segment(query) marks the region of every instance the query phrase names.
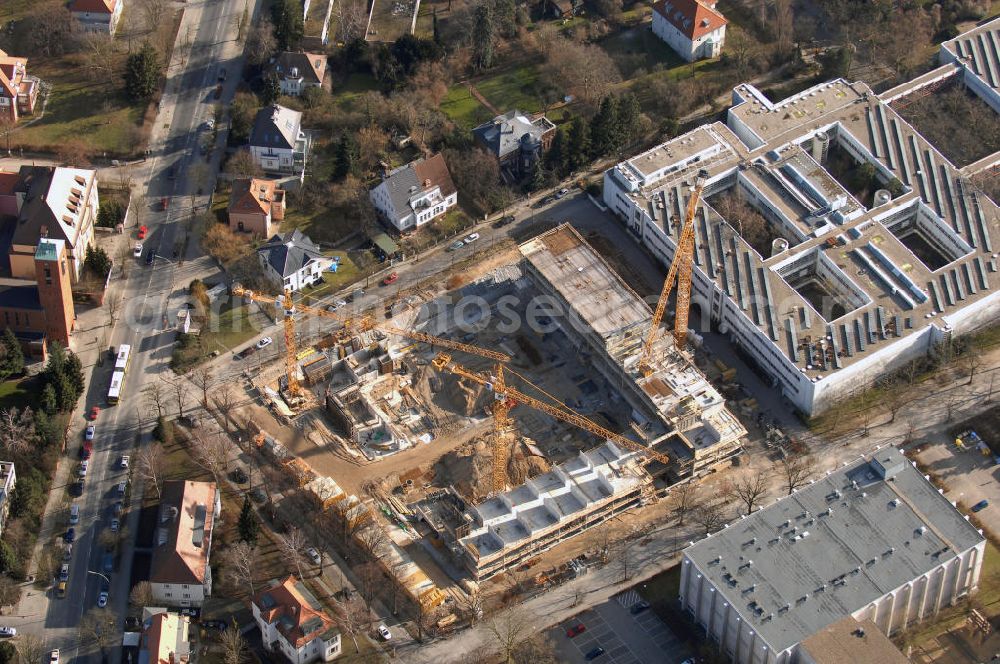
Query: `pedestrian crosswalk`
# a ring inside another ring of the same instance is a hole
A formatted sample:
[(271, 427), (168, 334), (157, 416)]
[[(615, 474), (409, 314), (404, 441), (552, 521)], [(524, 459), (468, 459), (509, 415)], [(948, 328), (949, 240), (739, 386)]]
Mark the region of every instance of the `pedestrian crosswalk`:
[(631, 589), (621, 593), (616, 596), (616, 600), (625, 608), (628, 609), (640, 601), (643, 601), (637, 590)]

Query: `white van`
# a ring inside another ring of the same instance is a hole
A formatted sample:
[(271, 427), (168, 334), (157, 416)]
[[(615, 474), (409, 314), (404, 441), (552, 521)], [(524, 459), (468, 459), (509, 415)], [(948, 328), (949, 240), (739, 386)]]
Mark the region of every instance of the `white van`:
[(74, 525), (79, 522), (79, 505), (75, 503), (71, 505), (69, 523)]

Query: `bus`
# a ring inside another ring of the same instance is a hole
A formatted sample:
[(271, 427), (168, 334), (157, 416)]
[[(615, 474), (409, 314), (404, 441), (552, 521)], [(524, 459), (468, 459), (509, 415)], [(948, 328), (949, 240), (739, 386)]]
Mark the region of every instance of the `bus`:
[(127, 344), (122, 344), (119, 348), (114, 368), (115, 373), (119, 371), (123, 373), (127, 372), (131, 357), (131, 347)]
[(107, 400), (109, 404), (113, 405), (118, 403), (122, 391), (125, 378), (125, 373), (122, 371), (115, 371), (112, 376), (110, 388), (108, 394)]

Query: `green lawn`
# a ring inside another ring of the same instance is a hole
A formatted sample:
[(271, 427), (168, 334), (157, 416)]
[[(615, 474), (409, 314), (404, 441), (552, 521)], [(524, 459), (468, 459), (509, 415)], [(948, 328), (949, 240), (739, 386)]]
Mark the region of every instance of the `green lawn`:
[(463, 84), (456, 84), (450, 88), (441, 105), (441, 110), (453, 121), (466, 129), (470, 129), (492, 118), (494, 114), (473, 97), (467, 87)]
[(325, 252), (329, 255), (341, 256), (337, 273), (326, 271), (323, 275), (323, 285), (313, 289), (307, 294), (311, 297), (324, 297), (336, 292), (364, 277), (365, 273), (345, 251)]
[(285, 217), (281, 224), (281, 232), (286, 232), (296, 228), (308, 236), (315, 242), (320, 243), (335, 244), (358, 228), (354, 220), (347, 218), (339, 209), (331, 207), (308, 213), (293, 207), (285, 212)]
[(181, 336), (174, 350), (170, 367), (179, 373), (187, 372), (215, 351), (226, 353), (255, 336), (270, 321), (263, 313), (255, 313), (249, 316), (246, 306), (241, 303), (235, 307), (227, 302), (218, 314), (209, 314), (208, 319), (200, 324), (201, 331), (198, 336)]
[(624, 78), (631, 78), (639, 68), (650, 72), (656, 68), (673, 68), (686, 64), (665, 42), (652, 33), (648, 26), (644, 25), (620, 31), (598, 42), (599, 46), (611, 56)]
[(0, 23), (4, 23), (11, 20), (19, 20), (25, 17), (38, 0), (4, 0), (0, 5)]
[(652, 603), (675, 603), (678, 597), (680, 582), (680, 565), (676, 565), (641, 583), (638, 589), (643, 598)]
[(379, 90), (379, 84), (370, 74), (364, 73), (354, 73), (349, 75), (346, 81), (340, 84), (334, 83), (332, 93), (335, 100), (341, 107), (348, 107), (353, 103), (365, 92)]
[[(105, 152), (120, 155), (128, 155), (139, 148), (144, 105), (132, 106), (122, 97), (119, 80), (93, 81), (82, 76), (77, 65), (65, 57), (56, 59), (38, 59), (31, 62), (31, 72), (51, 87), (43, 118), (35, 124), (18, 129), (11, 135), (11, 144), (24, 148), (57, 151), (68, 142), (80, 143), (91, 155), (98, 155)], [(40, 112), (41, 99), (35, 113)]]
[(509, 70), (500, 72), (475, 84), (480, 93), (495, 107), (502, 112), (516, 108), (531, 113), (539, 111), (544, 105), (535, 93), (535, 89), (539, 76), (538, 69), (532, 65), (525, 65)]
[(13, 407), (22, 408), (32, 404), (34, 400), (29, 379), (24, 378), (3, 381), (0, 385), (0, 409), (8, 409)]

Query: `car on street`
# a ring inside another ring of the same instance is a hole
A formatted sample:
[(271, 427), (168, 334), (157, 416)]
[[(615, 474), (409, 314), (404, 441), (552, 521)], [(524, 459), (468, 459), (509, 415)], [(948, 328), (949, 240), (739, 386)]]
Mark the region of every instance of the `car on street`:
[(394, 272), (389, 275), (383, 279), (382, 284), (383, 286), (387, 286), (392, 284), (398, 281), (399, 277), (398, 273)]
[(636, 603), (630, 607), (630, 614), (636, 615), (645, 611), (649, 609), (650, 605), (647, 601), (643, 600)]
[(515, 217), (512, 215), (508, 215), (501, 218), (493, 224), (493, 228), (501, 228), (515, 221)]
[(60, 660), (60, 653), (59, 649), (55, 649), (50, 652), (49, 659), (49, 664), (59, 664)]
[(91, 441), (94, 439), (96, 432), (96, 428), (94, 424), (90, 424), (86, 427), (84, 436), (86, 441)]
[(203, 123), (203, 128), (207, 130), (211, 130), (214, 129), (215, 123), (214, 119), (210, 118)]
[(597, 646), (585, 654), (585, 658), (587, 661), (591, 661), (601, 656), (605, 653), (605, 648)]
[(480, 233), (472, 233), (462, 239), (466, 245), (470, 244), (474, 242), (480, 238)]
[(116, 492), (118, 496), (124, 496), (126, 492), (127, 488), (127, 481), (123, 481), (117, 484)]
[(387, 641), (391, 639), (391, 633), (388, 627), (383, 623), (378, 626), (377, 630), (382, 639)]
[(123, 455), (120, 460), (119, 467), (126, 470), (129, 466), (130, 459), (129, 455)]
[(321, 555), (316, 548), (312, 548), (306, 549), (306, 555), (314, 564), (319, 565), (322, 563)]
[(101, 411), (100, 407), (95, 405), (91, 407), (89, 418), (92, 421), (96, 421)]
[(345, 300), (337, 300), (331, 305), (327, 307), (327, 311), (333, 312), (338, 310), (348, 305)]
[(221, 81), (225, 81), (227, 77), (227, 71), (225, 68), (221, 68), (218, 76), (218, 80)]
[(80, 455), (82, 459), (88, 459), (91, 457), (93, 449), (93, 441), (85, 441), (81, 449)]
[(73, 543), (75, 539), (75, 528), (69, 527), (64, 535), (64, 541), (67, 543)]
[(546, 196), (533, 205), (534, 208), (542, 207), (554, 201), (556, 197), (552, 196)]
[(58, 577), (60, 581), (64, 581), (68, 580), (69, 574), (69, 564), (63, 564), (60, 569)]
[(79, 477), (86, 477), (87, 473), (89, 469), (89, 460), (85, 459), (81, 461), (78, 471)]
[(247, 358), (254, 354), (257, 350), (256, 346), (250, 346), (235, 355), (236, 359), (242, 360)]
[(7, 626), (0, 626), (0, 637), (8, 638), (16, 636), (17, 633), (16, 628)]
[(152, 265), (155, 259), (155, 253), (152, 249), (147, 253), (145, 261), (146, 265)]
[(976, 513), (986, 508), (989, 504), (988, 500), (984, 499), (972, 506), (971, 511)]
[(135, 258), (140, 258), (143, 253), (143, 243), (136, 243), (134, 247), (133, 254)]
[(454, 251), (462, 248), (465, 244), (462, 240), (458, 240), (448, 247), (448, 251)]
[(562, 198), (566, 196), (569, 192), (568, 188), (563, 188), (559, 190), (555, 196), (557, 200)]
[(167, 175), (168, 179), (175, 179), (176, 173), (176, 166), (173, 165), (168, 168)]
[(63, 561), (70, 561), (72, 557), (73, 544), (65, 544), (63, 554)]
[(112, 511), (116, 516), (121, 514), (123, 510), (123, 505), (122, 501), (118, 501), (113, 504)]
[(583, 623), (579, 623), (567, 629), (566, 636), (569, 638), (573, 638), (578, 635), (586, 631), (586, 627)]
[(221, 98), (222, 92), (223, 90), (223, 86), (220, 82), (216, 87), (214, 93), (214, 98), (217, 99)]
[(270, 337), (264, 337), (257, 342), (256, 347), (259, 350), (264, 348), (269, 345), (273, 343), (273, 339)]
[(188, 607), (180, 609), (180, 614), (186, 616), (194, 618), (198, 618), (200, 615), (200, 608), (196, 607)]
[(161, 208), (164, 212), (168, 209), (169, 203), (169, 197), (161, 197), (160, 204), (161, 202)]
[(206, 620), (201, 622), (202, 626), (208, 629), (212, 629), (220, 631), (224, 631), (227, 627), (226, 621), (222, 620)]
[(145, 239), (148, 229), (145, 225), (141, 225), (138, 230), (137, 239), (141, 240)]
[(119, 531), (120, 525), (120, 521), (116, 518), (112, 518), (110, 525), (110, 530), (114, 533)]
[(106, 607), (108, 602), (108, 592), (102, 590), (99, 594), (97, 602), (97, 606), (100, 608)]
[(79, 478), (75, 484), (71, 485), (70, 490), (71, 494), (78, 497), (82, 496), (85, 482), (83, 478)]

